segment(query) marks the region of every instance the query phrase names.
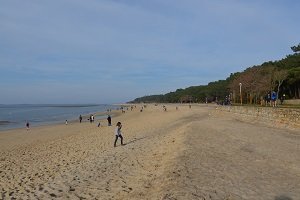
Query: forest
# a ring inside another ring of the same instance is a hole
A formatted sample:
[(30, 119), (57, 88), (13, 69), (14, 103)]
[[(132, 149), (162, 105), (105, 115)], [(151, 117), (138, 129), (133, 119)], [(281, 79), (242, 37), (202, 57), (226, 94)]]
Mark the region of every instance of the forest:
[(265, 98), (267, 94), (273, 91), (277, 92), (277, 98), (294, 99), (300, 99), (300, 43), (296, 46), (291, 47), (293, 53), (278, 61), (272, 61), (266, 62), (260, 65), (256, 65), (248, 68), (241, 72), (232, 73), (226, 80), (220, 80), (206, 84), (208, 85), (193, 86), (183, 89), (177, 89), (176, 91), (163, 94), (146, 96), (137, 98), (129, 103), (192, 103), (217, 102), (223, 102), (229, 100), (234, 103), (242, 101), (243, 103), (252, 104), (258, 104)]

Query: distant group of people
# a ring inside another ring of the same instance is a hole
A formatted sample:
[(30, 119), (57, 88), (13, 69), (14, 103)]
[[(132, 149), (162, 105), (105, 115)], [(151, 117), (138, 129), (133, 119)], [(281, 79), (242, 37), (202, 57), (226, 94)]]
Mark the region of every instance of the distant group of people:
[[(274, 91), (270, 92), (269, 92), (265, 95), (264, 100), (265, 106), (268, 106), (269, 105), (273, 107), (277, 107), (277, 103), (278, 97), (277, 93)], [(280, 104), (282, 105), (284, 101), (285, 97), (285, 94), (283, 94), (280, 98)]]
[[(93, 114), (91, 114), (88, 119), (88, 120), (90, 123), (94, 123), (95, 122), (95, 118)], [(109, 114), (107, 118), (108, 126), (111, 126), (111, 121), (112, 119), (110, 115)], [(82, 123), (83, 118), (81, 114), (79, 117), (79, 122)], [(100, 122), (99, 120), (98, 127), (100, 127)]]
[[(121, 122), (117, 122), (116, 126), (114, 130), (115, 139), (113, 144), (115, 148), (117, 145), (118, 139), (120, 138), (121, 145), (124, 145), (123, 141), (123, 137), (121, 129), (122, 129), (122, 124)], [(92, 113), (87, 119), (90, 123), (94, 123), (95, 119), (95, 117)], [(107, 124), (108, 126), (112, 126), (112, 118), (109, 114), (106, 119), (107, 119)], [(25, 125), (27, 130), (31, 129), (30, 128), (30, 124), (27, 120)], [(83, 121), (83, 116), (81, 115), (79, 115), (79, 123), (82, 123)], [(130, 107), (131, 111), (135, 108), (136, 108), (136, 106), (132, 106)], [(121, 107), (122, 112), (126, 111), (125, 110), (125, 108)], [(65, 120), (65, 124), (68, 125), (68, 120)], [(98, 127), (100, 127), (100, 121), (98, 124)], [(111, 112), (111, 110), (109, 109), (106, 111)], [(146, 108), (146, 106), (144, 106), (142, 108), (143, 111), (144, 107)], [(129, 107), (126, 109), (129, 110)]]
[[(123, 140), (123, 138), (121, 130), (122, 126), (121, 122), (117, 122), (115, 130), (115, 136), (114, 147), (116, 147), (118, 139), (119, 137), (121, 141), (121, 145), (124, 145)], [(106, 119), (107, 119), (107, 122), (108, 126), (112, 126), (112, 119), (110, 115), (108, 115)], [(91, 122), (89, 123), (93, 123), (95, 119), (94, 116), (95, 115), (90, 115), (89, 119), (87, 119)], [(79, 122), (81, 123), (83, 119), (82, 115), (80, 115), (79, 118)], [(100, 122), (99, 120), (98, 127), (100, 127)], [(122, 109), (123, 111), (123, 108)]]
[[(115, 139), (113, 145), (115, 148), (117, 145), (117, 143), (120, 137), (120, 139), (121, 145), (125, 145), (123, 142), (124, 139), (123, 136), (121, 129), (122, 129), (122, 124), (121, 122), (117, 122), (114, 131)], [(107, 119), (107, 124), (108, 126), (112, 126), (112, 119), (110, 115), (108, 115), (106, 119)], [(86, 119), (91, 123), (93, 123), (95, 120), (95, 118), (93, 114), (92, 114)], [(82, 123), (83, 119), (83, 117), (81, 114), (78, 119), (79, 119), (79, 123)], [(26, 129), (29, 130), (30, 125), (28, 121), (26, 121)], [(141, 113), (145, 107), (146, 109), (146, 105), (145, 105), (141, 107)], [(167, 111), (167, 108), (164, 104), (163, 107), (164, 111)], [(136, 108), (136, 106), (132, 106), (130, 107), (131, 111), (135, 108)], [(65, 122), (66, 126), (68, 124), (68, 120), (66, 120)], [(98, 124), (98, 127), (100, 127), (100, 121)], [(123, 111), (124, 109), (122, 106), (121, 110)], [(176, 105), (176, 110), (178, 110), (178, 108)], [(189, 105), (189, 108), (191, 108), (191, 105)], [(126, 109), (129, 110), (129, 107)]]
[[(261, 106), (268, 106), (277, 107), (280, 102), (280, 105), (282, 105), (285, 100), (285, 94), (284, 94), (279, 97), (277, 92), (274, 91), (266, 93), (266, 95), (262, 96), (261, 95), (260, 102)], [(224, 100), (220, 101), (217, 101), (217, 104), (220, 105), (232, 105), (231, 99), (231, 95), (227, 95), (229, 96), (225, 96)], [(207, 97), (206, 99), (206, 104), (207, 102)]]

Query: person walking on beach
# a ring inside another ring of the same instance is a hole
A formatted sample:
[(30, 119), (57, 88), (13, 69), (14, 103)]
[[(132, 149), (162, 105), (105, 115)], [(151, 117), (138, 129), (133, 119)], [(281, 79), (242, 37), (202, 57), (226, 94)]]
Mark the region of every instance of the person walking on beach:
[(30, 125), (28, 121), (26, 122), (26, 126), (27, 132), (30, 128)]
[(91, 114), (89, 118), (90, 123), (93, 123), (94, 119), (94, 116)]
[(111, 116), (109, 114), (107, 118), (108, 124), (108, 126), (111, 126)]
[(277, 93), (274, 91), (272, 91), (271, 98), (272, 106), (275, 107), (277, 106)]
[(121, 122), (119, 122), (116, 124), (115, 135), (114, 147), (116, 147), (116, 144), (119, 137), (121, 138), (121, 145), (123, 145), (123, 139), (121, 130), (122, 126)]
[(82, 121), (82, 116), (80, 114), (79, 118), (80, 124)]
[(271, 93), (270, 91), (267, 95), (267, 105), (270, 105), (271, 107)]

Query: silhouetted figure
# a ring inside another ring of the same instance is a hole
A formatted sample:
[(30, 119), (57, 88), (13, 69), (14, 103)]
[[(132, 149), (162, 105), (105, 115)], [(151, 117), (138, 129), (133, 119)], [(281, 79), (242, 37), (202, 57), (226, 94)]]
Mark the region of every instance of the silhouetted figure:
[(26, 126), (27, 132), (30, 128), (30, 125), (28, 121), (26, 122)]
[(111, 116), (109, 114), (107, 118), (108, 124), (108, 126), (111, 126)]

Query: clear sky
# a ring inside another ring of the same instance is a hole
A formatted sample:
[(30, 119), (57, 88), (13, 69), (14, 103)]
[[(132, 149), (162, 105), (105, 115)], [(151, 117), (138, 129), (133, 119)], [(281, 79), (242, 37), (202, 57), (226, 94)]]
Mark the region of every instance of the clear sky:
[(278, 60), (292, 53), (290, 47), (300, 42), (300, 0), (133, 0), (0, 0), (0, 103), (119, 103), (128, 101), (140, 96), (165, 93), (195, 85), (202, 85), (228, 77), (233, 72), (242, 71), (248, 67), (272, 60)]

